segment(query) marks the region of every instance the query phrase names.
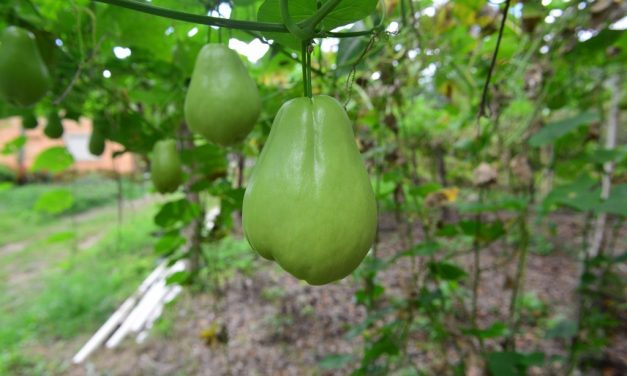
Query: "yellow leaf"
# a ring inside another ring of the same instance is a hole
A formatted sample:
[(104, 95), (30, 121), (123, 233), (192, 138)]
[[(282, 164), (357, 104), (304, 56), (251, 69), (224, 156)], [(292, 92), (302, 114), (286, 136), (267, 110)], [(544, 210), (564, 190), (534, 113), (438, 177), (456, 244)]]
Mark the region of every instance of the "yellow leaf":
[(455, 187), (450, 187), (452, 188), (443, 188), (441, 191), (442, 193), (446, 198), (448, 202), (455, 202), (457, 199), (459, 191), (459, 188)]

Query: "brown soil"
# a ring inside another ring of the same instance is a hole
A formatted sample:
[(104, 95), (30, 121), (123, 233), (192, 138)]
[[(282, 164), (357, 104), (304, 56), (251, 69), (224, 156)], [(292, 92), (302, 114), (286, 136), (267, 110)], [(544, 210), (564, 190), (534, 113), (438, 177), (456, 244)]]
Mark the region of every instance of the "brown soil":
[[(347, 374), (356, 367), (363, 346), (361, 333), (351, 337), (348, 332), (367, 316), (364, 307), (356, 304), (354, 294), (361, 286), (361, 281), (350, 277), (338, 283), (322, 287), (312, 287), (296, 280), (272, 263), (258, 260), (254, 275), (239, 275), (227, 283), (222, 296), (203, 293), (183, 293), (167, 310), (166, 316), (173, 324), (168, 331), (154, 331), (144, 344), (136, 344), (133, 338), (128, 339), (115, 350), (100, 349), (82, 365), (69, 367), (68, 374), (75, 375), (290, 375)], [(533, 292), (548, 308), (548, 314), (531, 312), (524, 322), (516, 343), (520, 352), (543, 351), (548, 355), (565, 355), (565, 342), (544, 338), (537, 325), (541, 320), (557, 316), (574, 317), (576, 304), (575, 290), (578, 282), (579, 264), (573, 256), (579, 249), (582, 219), (569, 215), (558, 215), (551, 219), (557, 224), (556, 250), (546, 255), (529, 253), (525, 292)], [(504, 257), (511, 254), (511, 246), (500, 240), (481, 253), (482, 276), (479, 288), (478, 317), (480, 327), (487, 327), (497, 319), (506, 322), (511, 293), (511, 281), (515, 273), (515, 262)], [(411, 264), (407, 258), (379, 274), (379, 282), (386, 287), (386, 296), (401, 296), (412, 287)], [(381, 223), (379, 257), (388, 257), (402, 248), (402, 242), (392, 217), (385, 217)], [(415, 365), (438, 363), (438, 353), (423, 346), (429, 340), (418, 335), (411, 338), (408, 353)], [(328, 354), (357, 354), (356, 360), (343, 369), (327, 373), (320, 370), (317, 363)], [(608, 352), (612, 358), (624, 361), (627, 357), (627, 340), (617, 333)], [(482, 366), (476, 354), (468, 354), (469, 374), (480, 375)], [(533, 369), (531, 374), (544, 375), (563, 373), (554, 364), (541, 369)], [(465, 254), (454, 260), (467, 270), (472, 270), (472, 254)], [(207, 335), (215, 327), (225, 329), (228, 339)], [(78, 348), (67, 348), (54, 354), (69, 359)], [(499, 343), (487, 341), (489, 349), (498, 349)], [(457, 322), (452, 324), (458, 328), (464, 323)]]

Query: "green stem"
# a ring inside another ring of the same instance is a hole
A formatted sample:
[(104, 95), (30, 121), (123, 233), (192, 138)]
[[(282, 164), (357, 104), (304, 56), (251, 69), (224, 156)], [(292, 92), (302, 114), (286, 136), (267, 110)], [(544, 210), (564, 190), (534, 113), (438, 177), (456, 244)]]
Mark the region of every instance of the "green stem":
[(342, 0), (329, 0), (322, 5), (316, 12), (316, 13), (309, 18), (305, 22), (306, 27), (305, 28), (313, 31), (318, 24), (330, 13), (334, 10), (341, 1)]
[[(266, 32), (290, 33), (285, 24), (236, 20), (193, 14), (164, 8), (155, 6), (148, 3), (143, 3), (133, 0), (94, 0), (94, 1), (133, 10), (144, 13), (180, 21), (211, 26), (224, 27), (232, 29)], [(338, 38), (350, 38), (369, 35), (380, 30), (382, 27), (376, 27), (369, 30), (354, 32), (324, 32), (316, 33), (309, 38), (317, 38), (331, 37)], [(295, 23), (298, 28), (302, 29), (303, 23)]]
[(176, 20), (212, 26), (224, 27), (242, 30), (249, 30), (265, 32), (281, 32), (285, 33), (289, 32), (285, 25), (280, 24), (227, 19), (215, 17), (192, 14), (184, 12), (172, 10), (152, 5), (148, 3), (143, 3), (133, 0), (94, 0), (94, 1), (108, 4), (146, 13)]
[(302, 65), (301, 63), (302, 68), (303, 80), (304, 96), (310, 98), (312, 97), (311, 70), (310, 68), (311, 62), (311, 58), (309, 52), (309, 47), (310, 41), (303, 41), (301, 46), (302, 60)]
[[(476, 229), (473, 241), (473, 257), (474, 255), (473, 263), (474, 271), (472, 287), (472, 297), (471, 318), (471, 322), (474, 329), (478, 330), (477, 318), (478, 312), (479, 289), (481, 274), (480, 259), (481, 244), (480, 246), (479, 238), (481, 234), (482, 218), (480, 211), (475, 217), (476, 225)], [(479, 191), (479, 204), (482, 205), (483, 203), (485, 193), (485, 189), (481, 187)], [(479, 336), (477, 336), (482, 351), (484, 347), (483, 339)]]
[(347, 32), (320, 32), (315, 35), (316, 38), (324, 38), (328, 37), (339, 38), (351, 38), (370, 35), (374, 33), (379, 32), (382, 28), (382, 26), (378, 26), (371, 29), (361, 31)]
[(518, 222), (520, 234), (520, 242), (519, 247), (520, 257), (518, 261), (517, 269), (509, 309), (509, 319), (511, 331), (506, 348), (515, 351), (516, 347), (515, 339), (520, 325), (520, 316), (518, 304), (518, 299), (524, 289), (525, 273), (527, 265), (527, 261), (529, 240), (529, 233), (527, 225), (528, 206), (526, 206), (519, 215)]
[(280, 7), (281, 15), (283, 22), (291, 34), (292, 34), (299, 39), (303, 41), (311, 38), (313, 33), (302, 28), (295, 22), (294, 22), (289, 13), (288, 2), (287, 0), (280, 0)]

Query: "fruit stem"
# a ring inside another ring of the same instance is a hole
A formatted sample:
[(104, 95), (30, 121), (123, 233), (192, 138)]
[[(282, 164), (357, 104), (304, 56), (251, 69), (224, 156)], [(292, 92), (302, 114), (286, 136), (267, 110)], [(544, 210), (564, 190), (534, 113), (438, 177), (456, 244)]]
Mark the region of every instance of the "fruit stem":
[(309, 51), (310, 42), (311, 41), (307, 40), (302, 42), (301, 46), (302, 60), (301, 64), (302, 68), (303, 80), (304, 96), (312, 99), (312, 91), (311, 68), (311, 55)]

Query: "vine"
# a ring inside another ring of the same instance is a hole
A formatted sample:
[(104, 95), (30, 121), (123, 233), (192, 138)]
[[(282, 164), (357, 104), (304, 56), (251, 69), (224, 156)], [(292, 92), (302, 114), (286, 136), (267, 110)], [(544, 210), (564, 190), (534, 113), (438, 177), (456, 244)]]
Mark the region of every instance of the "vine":
[[(147, 3), (143, 3), (133, 0), (95, 0), (93, 1), (112, 5), (162, 17), (181, 21), (212, 26), (223, 27), (231, 29), (265, 32), (293, 33), (285, 24), (251, 21), (235, 20), (209, 16), (199, 15), (160, 7)], [(337, 38), (351, 38), (361, 36), (369, 35), (379, 30), (380, 26), (368, 30), (353, 32), (340, 32), (314, 31), (315, 27), (328, 13), (332, 11), (339, 1), (335, 0), (326, 3), (313, 15), (307, 20), (297, 23), (293, 23), (290, 27), (295, 26), (296, 33), (305, 39), (332, 37)], [(302, 35), (298, 30), (303, 31)]]

